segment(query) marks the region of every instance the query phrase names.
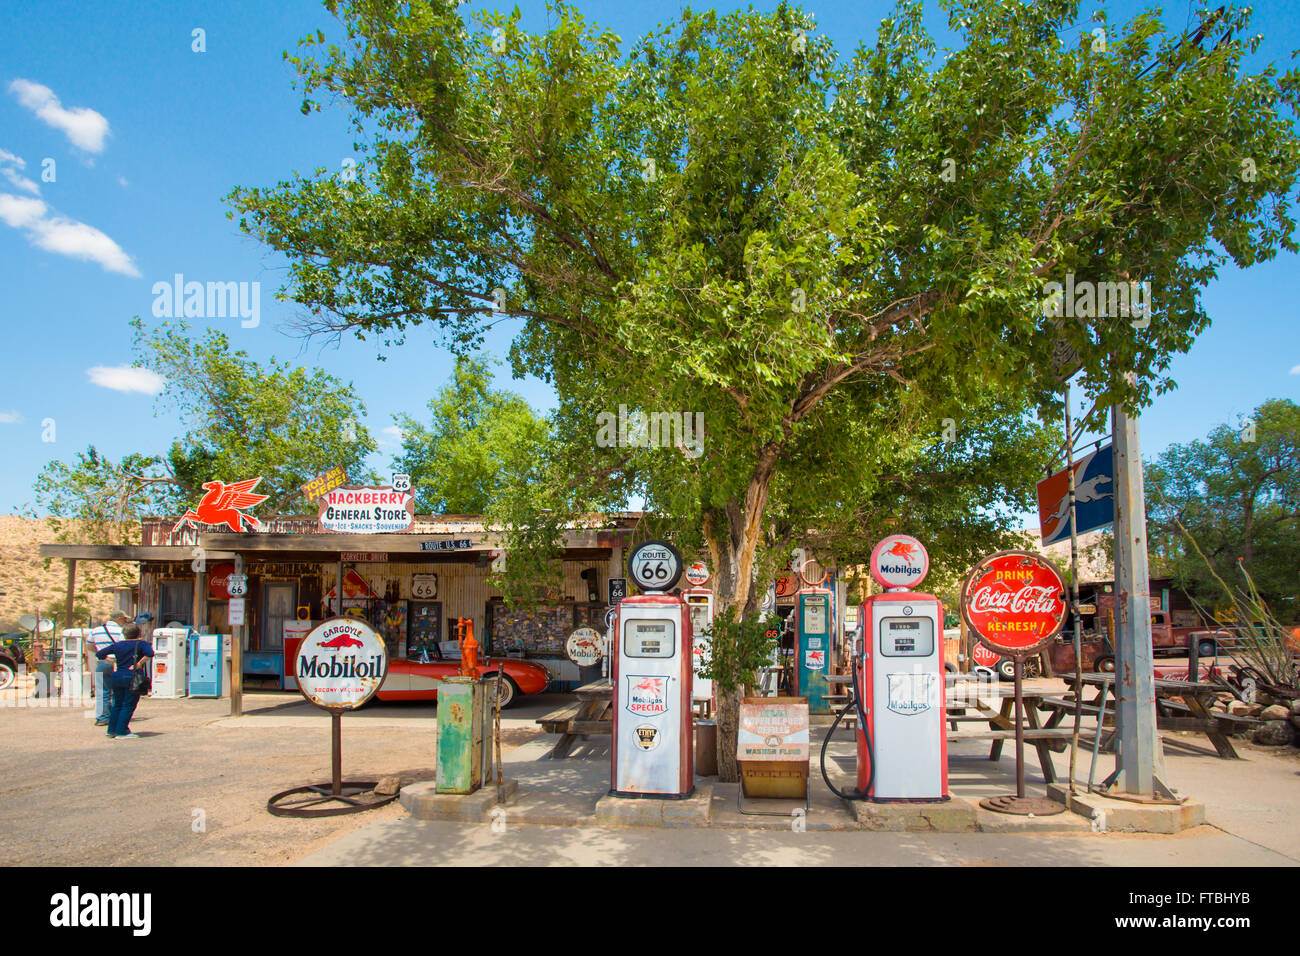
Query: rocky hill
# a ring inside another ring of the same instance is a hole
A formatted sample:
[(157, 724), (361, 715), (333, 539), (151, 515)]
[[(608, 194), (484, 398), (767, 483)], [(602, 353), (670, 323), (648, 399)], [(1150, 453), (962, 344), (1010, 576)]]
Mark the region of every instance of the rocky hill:
[[(66, 563), (61, 560), (45, 561), (39, 557), (39, 544), (58, 541), (49, 520), (3, 515), (0, 519), (0, 593), (0, 632), (19, 630), (18, 615), (40, 613), (46, 616), (57, 610), (59, 629), (68, 626), (63, 619), (67, 573)], [(79, 626), (84, 623), (84, 616), (88, 613), (98, 621), (104, 619), (113, 606), (113, 595), (104, 588), (136, 582), (136, 566), (130, 563), (79, 562), (77, 566), (75, 605)]]

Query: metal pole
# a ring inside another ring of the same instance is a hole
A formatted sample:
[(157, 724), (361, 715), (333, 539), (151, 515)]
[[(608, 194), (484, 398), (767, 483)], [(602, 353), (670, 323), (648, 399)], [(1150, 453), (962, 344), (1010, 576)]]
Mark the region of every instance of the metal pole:
[(341, 714), (337, 711), (331, 711), (332, 755), (332, 794), (337, 797), (342, 791), (341, 752)]
[(1079, 596), (1078, 545), (1076, 511), (1076, 485), (1073, 464), (1073, 440), (1070, 401), (1070, 390), (1068, 379), (1064, 384), (1065, 424), (1067, 459), (1069, 522), (1071, 549), (1071, 607), (1073, 622), (1073, 642), (1075, 661), (1075, 676), (1073, 689), (1075, 698), (1069, 768), (1069, 792), (1074, 794), (1078, 745), (1081, 721), (1082, 670), (1081, 657), (1080, 616), (1078, 612)]
[[(1157, 739), (1144, 487), (1137, 415), (1130, 417), (1119, 405), (1112, 407), (1113, 443), (1115, 458), (1115, 504), (1116, 626), (1114, 630), (1116, 659), (1116, 717), (1119, 740), (1118, 768), (1126, 794), (1156, 796)], [(1135, 381), (1135, 375), (1128, 373), (1129, 382)]]
[(1014, 676), (1016, 735), (1017, 797), (1023, 799), (1026, 795), (1025, 767), (1024, 756), (1024, 726), (1022, 681), (1023, 669), (1023, 656), (1017, 655), (1014, 659)]

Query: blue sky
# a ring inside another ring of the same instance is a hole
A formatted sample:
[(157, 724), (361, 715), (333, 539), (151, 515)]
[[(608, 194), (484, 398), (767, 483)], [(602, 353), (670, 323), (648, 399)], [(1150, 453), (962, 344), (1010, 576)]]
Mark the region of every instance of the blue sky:
[[(282, 53), (318, 26), (335, 38), (339, 24), (315, 1), (98, 3), (9, 4), (0, 36), (0, 288), (8, 357), (0, 419), (6, 462), (0, 473), (0, 512), (13, 513), (32, 501), (31, 483), (45, 461), (71, 458), (91, 443), (114, 459), (130, 451), (161, 452), (180, 428), (168, 414), (157, 415), (147, 382), (121, 369), (132, 361), (128, 321), (136, 315), (152, 320), (153, 284), (182, 273), (187, 281), (261, 283), (261, 323), (244, 329), (239, 318), (194, 320), (226, 331), (234, 346), (261, 360), (271, 356), (324, 367), (356, 384), (368, 407), (368, 427), (386, 442), (374, 463), (384, 469), (396, 444), (384, 430), (397, 412), (418, 413), (448, 375), (450, 360), (428, 333), (411, 335), (405, 348), (379, 363), (372, 344), (349, 341), (337, 349), (292, 338), (281, 326), (293, 309), (273, 297), (285, 274), (282, 261), (226, 219), (223, 198), (235, 185), (266, 185), (320, 167), (337, 170), (353, 151), (342, 108), (304, 118)], [(1287, 255), (1242, 273), (1230, 268), (1203, 295), (1214, 324), (1171, 369), (1180, 389), (1158, 399), (1141, 420), (1148, 458), (1171, 443), (1192, 440), (1272, 397), (1300, 398), (1300, 331), (1295, 304), (1300, 288), (1296, 257)], [(843, 55), (873, 39), (886, 3), (810, 1), (806, 6)], [(577, 0), (584, 15), (631, 41), (680, 10), (678, 3)], [(1300, 17), (1285, 0), (1256, 4), (1255, 29), (1266, 37), (1253, 66), (1271, 61), (1286, 69), (1300, 41)], [(504, 367), (498, 381), (546, 411), (551, 392), (538, 381), (511, 382)], [(545, 27), (544, 4), (521, 1), (527, 29)], [(1164, 22), (1180, 32), (1189, 21), (1185, 3), (1165, 6)], [(488, 343), (503, 358), (513, 327), (504, 322)], [(933, 6), (927, 20), (942, 46), (945, 21)], [(1128, 19), (1136, 4), (1111, 5), (1112, 16)], [(203, 29), (206, 52), (192, 51), (194, 29)], [(54, 181), (41, 179), (53, 160)]]

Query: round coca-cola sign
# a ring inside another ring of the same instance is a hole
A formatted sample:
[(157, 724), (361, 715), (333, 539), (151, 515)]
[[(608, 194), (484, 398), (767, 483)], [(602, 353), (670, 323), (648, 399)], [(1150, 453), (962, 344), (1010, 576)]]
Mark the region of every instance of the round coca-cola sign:
[(968, 626), (984, 644), (1003, 655), (1018, 656), (1037, 650), (1060, 632), (1065, 618), (1064, 584), (1056, 569), (1042, 556), (1026, 551), (1006, 551), (993, 554), (980, 561), (967, 578), (962, 591), (961, 612)]

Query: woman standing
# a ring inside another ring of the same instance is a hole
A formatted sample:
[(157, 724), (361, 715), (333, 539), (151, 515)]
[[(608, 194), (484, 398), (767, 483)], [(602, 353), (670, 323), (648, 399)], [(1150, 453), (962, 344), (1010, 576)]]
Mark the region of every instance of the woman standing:
[(154, 657), (154, 650), (148, 643), (139, 639), (140, 629), (138, 625), (132, 624), (123, 628), (122, 640), (101, 648), (95, 654), (101, 661), (111, 654), (115, 659), (115, 671), (107, 676), (112, 690), (112, 702), (107, 729), (107, 738), (137, 739), (139, 735), (129, 731), (129, 722), (134, 713), (140, 694), (132, 688), (136, 672), (148, 664), (148, 659)]

